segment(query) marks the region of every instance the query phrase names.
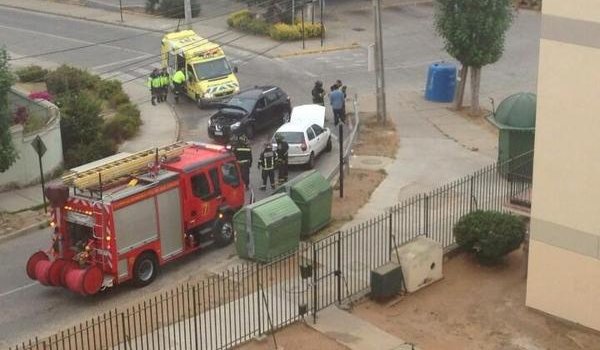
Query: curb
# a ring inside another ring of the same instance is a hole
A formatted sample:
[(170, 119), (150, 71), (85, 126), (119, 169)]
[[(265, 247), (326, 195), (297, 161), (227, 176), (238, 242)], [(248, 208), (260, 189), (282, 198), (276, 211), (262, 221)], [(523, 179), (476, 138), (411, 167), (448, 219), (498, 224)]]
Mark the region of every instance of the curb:
[(320, 53), (324, 53), (337, 51), (348, 50), (356, 49), (362, 47), (357, 43), (351, 43), (353, 44), (345, 45), (328, 47), (326, 48), (310, 49), (294, 52), (281, 54), (276, 56), (278, 58), (284, 58), (297, 56), (310, 55)]
[[(102, 24), (106, 24), (118, 26), (151, 32), (160, 33), (165, 33), (165, 30), (152, 28), (153, 27), (145, 27), (121, 23), (118, 21), (114, 22), (92, 18), (67, 14), (41, 10), (37, 9), (9, 4), (0, 4), (0, 7), (10, 8), (15, 9), (27, 11), (37, 13), (62, 17), (75, 19), (88, 21)], [(77, 7), (82, 5), (76, 5), (70, 4)]]
[(4, 242), (27, 234), (37, 230), (40, 229), (45, 228), (49, 226), (48, 222), (41, 222), (39, 223), (33, 224), (19, 230), (11, 232), (7, 234), (0, 236), (0, 243), (4, 243)]

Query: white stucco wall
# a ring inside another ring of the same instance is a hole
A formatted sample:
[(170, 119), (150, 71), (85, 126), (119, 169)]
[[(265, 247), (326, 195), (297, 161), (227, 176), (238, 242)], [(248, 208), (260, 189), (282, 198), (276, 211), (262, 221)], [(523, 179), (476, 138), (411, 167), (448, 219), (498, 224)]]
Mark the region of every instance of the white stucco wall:
[(40, 176), (38, 158), (37, 154), (31, 145), (31, 143), (38, 134), (48, 148), (42, 159), (45, 174), (52, 174), (63, 165), (63, 155), (60, 125), (60, 111), (55, 105), (46, 101), (34, 101), (28, 100), (25, 93), (13, 89), (9, 96), (9, 106), (11, 111), (15, 110), (17, 106), (25, 106), (31, 113), (47, 113), (49, 117), (45, 127), (30, 134), (24, 134), (22, 125), (14, 125), (10, 130), (14, 147), (18, 153), (19, 157), (15, 163), (6, 171), (0, 174), (0, 189), (25, 186), (36, 183), (40, 181)]

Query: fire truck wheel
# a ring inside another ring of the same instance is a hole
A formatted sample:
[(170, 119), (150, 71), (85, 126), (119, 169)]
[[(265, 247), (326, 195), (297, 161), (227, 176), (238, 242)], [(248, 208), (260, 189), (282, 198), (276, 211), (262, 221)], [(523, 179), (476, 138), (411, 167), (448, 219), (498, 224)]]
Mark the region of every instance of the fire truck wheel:
[(142, 254), (137, 258), (133, 268), (133, 275), (134, 282), (136, 286), (141, 287), (145, 286), (151, 283), (155, 278), (158, 272), (158, 266), (157, 261), (155, 255), (151, 252), (147, 252)]
[(215, 242), (218, 247), (224, 247), (231, 243), (234, 239), (234, 235), (233, 226), (230, 218), (225, 218), (221, 220), (218, 220), (215, 224)]

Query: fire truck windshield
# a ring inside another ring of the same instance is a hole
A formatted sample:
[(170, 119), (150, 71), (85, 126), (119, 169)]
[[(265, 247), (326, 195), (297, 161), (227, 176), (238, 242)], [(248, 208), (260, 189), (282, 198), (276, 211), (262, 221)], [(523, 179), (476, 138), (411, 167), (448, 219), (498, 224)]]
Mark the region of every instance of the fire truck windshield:
[(205, 62), (198, 63), (194, 64), (194, 68), (197, 77), (201, 80), (211, 79), (219, 77), (226, 76), (232, 73), (231, 67), (224, 56), (222, 58)]

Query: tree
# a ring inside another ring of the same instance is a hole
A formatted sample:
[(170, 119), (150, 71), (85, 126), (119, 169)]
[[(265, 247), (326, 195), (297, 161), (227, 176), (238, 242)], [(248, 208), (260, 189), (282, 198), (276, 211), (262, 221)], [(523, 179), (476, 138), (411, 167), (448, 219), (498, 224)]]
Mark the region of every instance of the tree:
[(436, 0), (434, 22), (437, 33), (443, 38), (446, 51), (461, 63), (460, 81), (455, 98), (454, 105), (456, 109), (462, 108), (465, 85), (469, 68), (471, 68), (471, 108), (473, 114), (477, 114), (479, 110), (479, 93), (481, 73), (481, 68), (486, 65), (494, 63), (501, 57), (504, 49), (505, 34), (512, 22), (513, 17), (512, 0)]
[(14, 77), (9, 69), (8, 62), (8, 55), (5, 49), (3, 47), (0, 51), (0, 173), (5, 172), (13, 164), (17, 157), (17, 153), (13, 146), (10, 131), (10, 114), (8, 104), (8, 93), (14, 81)]

